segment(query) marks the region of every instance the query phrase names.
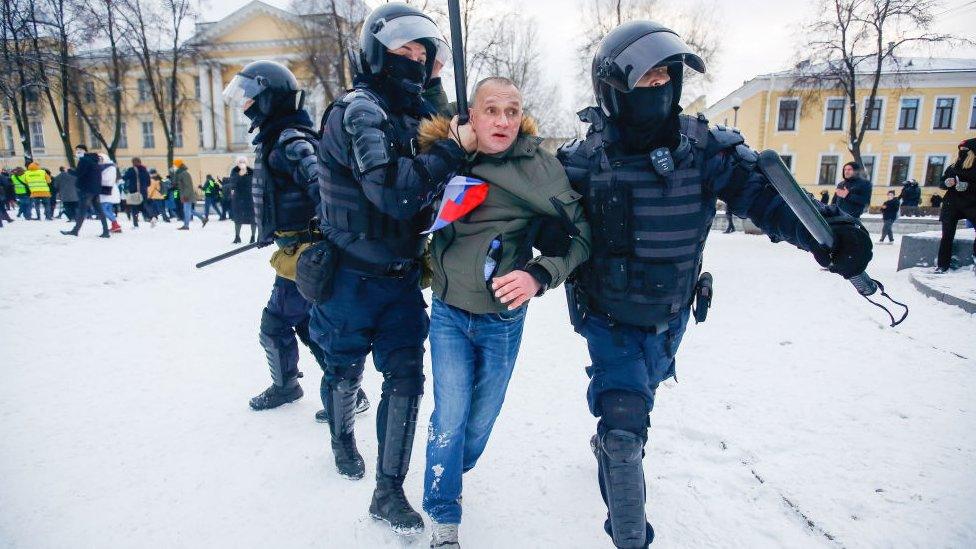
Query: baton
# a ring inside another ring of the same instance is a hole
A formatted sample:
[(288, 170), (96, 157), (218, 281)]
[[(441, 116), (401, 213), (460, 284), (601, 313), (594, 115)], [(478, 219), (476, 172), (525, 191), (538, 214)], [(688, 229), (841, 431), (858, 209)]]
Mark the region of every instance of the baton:
[(235, 249), (230, 251), (200, 262), (195, 265), (196, 268), (201, 268), (223, 260), (257, 247), (260, 247), (260, 243), (256, 242)]
[(465, 59), (462, 37), (459, 0), (448, 0), (448, 10), (450, 23), (452, 56), (457, 111), (459, 120), (458, 125), (468, 124), (469, 116), (466, 92), (466, 82)]

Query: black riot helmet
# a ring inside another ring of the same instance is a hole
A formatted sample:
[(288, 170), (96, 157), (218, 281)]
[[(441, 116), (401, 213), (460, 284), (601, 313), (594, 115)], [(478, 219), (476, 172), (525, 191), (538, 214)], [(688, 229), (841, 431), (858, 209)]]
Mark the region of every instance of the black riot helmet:
[(403, 3), (395, 2), (382, 5), (373, 10), (363, 23), (360, 39), (359, 71), (366, 75), (377, 76), (384, 74), (390, 58), (387, 50), (394, 50), (413, 40), (424, 45), (427, 50), (427, 56), (423, 79), (425, 84), (429, 79), (436, 60), (446, 64), (450, 61), (451, 52), (446, 40), (432, 19), (418, 9)]
[(274, 116), (294, 113), (303, 107), (305, 92), (300, 89), (297, 78), (288, 68), (278, 62), (259, 60), (248, 64), (237, 74), (225, 88), (222, 95), (225, 103), (232, 106), (237, 105), (252, 122), (249, 132)]
[(597, 104), (606, 116), (613, 118), (621, 115), (621, 94), (627, 94), (633, 91), (640, 80), (647, 72), (656, 67), (667, 66), (674, 86), (673, 97), (676, 105), (681, 93), (682, 64), (702, 73), (706, 72), (704, 62), (675, 32), (653, 21), (630, 21), (619, 26), (606, 35), (599, 45), (592, 61), (591, 74)]

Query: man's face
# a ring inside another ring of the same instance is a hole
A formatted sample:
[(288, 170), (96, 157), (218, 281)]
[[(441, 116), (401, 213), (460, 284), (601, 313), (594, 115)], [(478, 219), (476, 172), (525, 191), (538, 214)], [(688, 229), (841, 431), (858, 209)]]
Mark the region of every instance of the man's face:
[(389, 50), (391, 53), (405, 57), (412, 60), (423, 64), (426, 63), (427, 57), (427, 49), (421, 44), (415, 41), (411, 41), (398, 48)]
[(85, 152), (83, 149), (77, 149), (75, 150), (76, 158), (80, 159), (81, 158), (82, 158)]
[(496, 154), (507, 150), (517, 138), (523, 116), (521, 95), (518, 89), (510, 85), (490, 82), (483, 85), (479, 90), (470, 109), (470, 124), (477, 138), (478, 151), (487, 154)]
[(895, 193), (891, 191), (890, 190), (887, 194), (889, 199), (893, 199), (895, 197)]
[(853, 177), (855, 175), (855, 171), (853, 167), (849, 165), (845, 165), (843, 168), (843, 176), (845, 179), (849, 179)]
[(650, 70), (638, 81), (635, 87), (657, 87), (666, 84), (670, 81), (670, 76), (667, 67), (657, 67)]

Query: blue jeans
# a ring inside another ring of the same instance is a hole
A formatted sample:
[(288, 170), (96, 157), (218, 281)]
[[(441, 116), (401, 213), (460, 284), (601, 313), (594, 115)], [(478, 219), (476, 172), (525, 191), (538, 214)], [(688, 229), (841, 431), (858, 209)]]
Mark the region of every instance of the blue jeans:
[(205, 219), (201, 214), (195, 211), (194, 207), (194, 203), (190, 202), (186, 202), (182, 204), (183, 210), (183, 217), (184, 227), (188, 227), (191, 220), (194, 215), (203, 222)]
[(31, 220), (31, 200), (29, 195), (17, 195), (18, 211), (18, 217), (23, 216), (25, 220)]
[(598, 418), (603, 414), (599, 404), (599, 396), (606, 390), (620, 390), (638, 393), (644, 397), (648, 411), (652, 410), (656, 389), (661, 382), (675, 375), (675, 355), (687, 325), (690, 309), (686, 308), (669, 322), (667, 332), (659, 333), (626, 324), (614, 323), (599, 316), (589, 315), (581, 328), (581, 334), (586, 338), (592, 365), (586, 369), (590, 380), (587, 396), (590, 412)]
[(105, 216), (110, 222), (115, 223), (117, 222), (117, 217), (114, 210), (114, 205), (106, 202), (101, 202), (100, 205)]
[(430, 338), (435, 406), (430, 422), (426, 456), (423, 508), (437, 523), (459, 524), (461, 519), (462, 474), (473, 468), (484, 451), (494, 423), (501, 409), (519, 350), (527, 306), (505, 313), (474, 314), (433, 299)]

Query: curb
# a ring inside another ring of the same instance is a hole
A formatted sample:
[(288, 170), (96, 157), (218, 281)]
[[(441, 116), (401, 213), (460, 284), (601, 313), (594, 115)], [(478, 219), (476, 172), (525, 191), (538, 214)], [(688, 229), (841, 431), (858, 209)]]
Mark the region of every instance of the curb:
[(915, 287), (924, 295), (931, 297), (947, 304), (959, 307), (971, 314), (976, 314), (976, 302), (972, 302), (935, 290), (916, 278), (915, 273), (910, 274), (910, 280)]

